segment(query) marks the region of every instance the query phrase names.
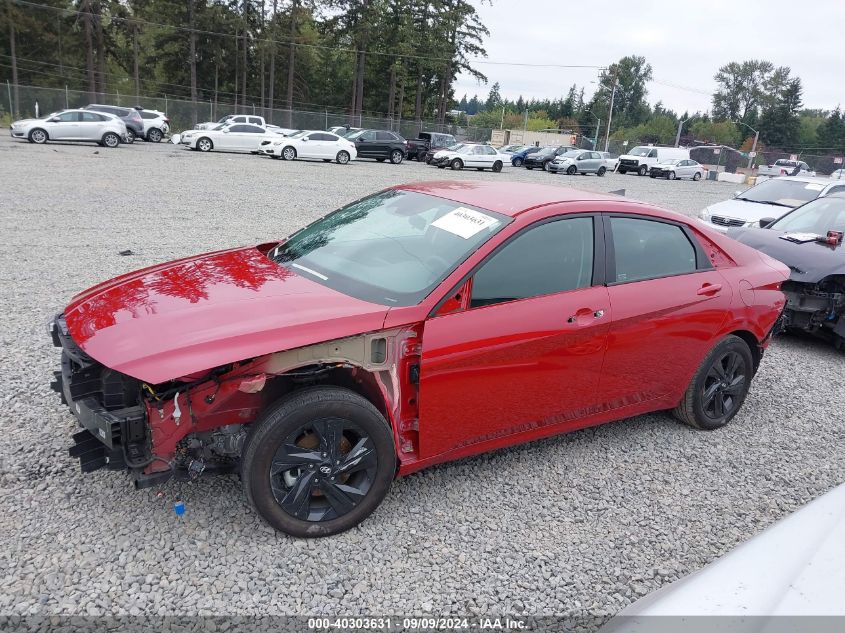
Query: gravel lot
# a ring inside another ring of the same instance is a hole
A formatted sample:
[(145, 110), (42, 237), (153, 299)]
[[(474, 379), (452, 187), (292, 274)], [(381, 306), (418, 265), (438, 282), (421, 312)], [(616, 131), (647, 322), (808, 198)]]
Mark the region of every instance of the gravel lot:
[[(712, 182), (665, 182), (631, 176), (558, 176), (512, 168), (501, 174), (441, 171), (415, 163), (394, 166), (367, 161), (345, 166), (315, 162), (284, 163), (246, 155), (193, 153), (171, 145), (138, 144), (109, 151), (92, 145), (32, 145), (13, 141), (0, 132), (0, 213), (4, 238), (0, 247), (0, 363), (3, 436), (0, 461), (0, 614), (490, 614), (613, 614), (633, 600), (704, 565), (845, 479), (845, 434), (841, 418), (845, 355), (814, 341), (785, 337), (771, 345), (742, 413), (726, 428), (713, 433), (696, 432), (663, 415), (644, 416), (430, 469), (396, 482), (382, 507), (358, 528), (334, 538), (299, 542), (273, 532), (247, 507), (237, 477), (210, 478), (188, 485), (135, 492), (126, 476), (106, 470), (83, 477), (65, 451), (76, 423), (48, 386), (59, 356), (48, 339), (45, 323), (74, 293), (98, 281), (149, 264), (204, 251), (278, 238), (345, 202), (397, 183), (438, 178), (501, 179), (564, 184), (604, 191), (626, 188), (628, 196), (690, 213), (730, 195), (736, 186)], [(171, 505), (180, 493), (188, 508), (185, 517), (175, 517)]]

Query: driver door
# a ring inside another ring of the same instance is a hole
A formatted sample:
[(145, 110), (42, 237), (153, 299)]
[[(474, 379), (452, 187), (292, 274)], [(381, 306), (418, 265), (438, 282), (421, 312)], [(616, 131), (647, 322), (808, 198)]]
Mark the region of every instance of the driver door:
[(603, 234), (600, 216), (585, 215), (561, 218), (534, 224), (509, 240), (482, 263), (471, 279), (470, 302), (465, 309), (429, 318), (423, 331), (420, 388), (420, 457), (424, 459), (464, 447), (544, 427), (566, 430), (573, 422), (595, 411), (600, 375), (610, 324), (609, 292), (603, 284)]
[(79, 123), (79, 112), (66, 112), (55, 117), (58, 121), (45, 123), (50, 140), (75, 140), (80, 138)]

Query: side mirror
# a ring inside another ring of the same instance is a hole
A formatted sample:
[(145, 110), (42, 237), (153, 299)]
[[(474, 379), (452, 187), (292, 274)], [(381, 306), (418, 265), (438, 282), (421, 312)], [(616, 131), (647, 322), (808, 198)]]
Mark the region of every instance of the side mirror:
[(766, 217), (759, 220), (759, 224), (760, 228), (768, 228), (769, 225), (774, 223), (776, 220), (776, 218), (770, 217)]
[(740, 190), (736, 190), (734, 193), (734, 197), (736, 197), (740, 196), (743, 192)]
[(48, 119), (48, 122), (60, 122), (60, 118), (56, 117), (55, 117)]
[(302, 138), (303, 143), (304, 142), (307, 142), (309, 140), (308, 137), (306, 137)]
[(224, 129), (221, 131), (225, 134), (227, 134), (231, 131), (228, 129)]

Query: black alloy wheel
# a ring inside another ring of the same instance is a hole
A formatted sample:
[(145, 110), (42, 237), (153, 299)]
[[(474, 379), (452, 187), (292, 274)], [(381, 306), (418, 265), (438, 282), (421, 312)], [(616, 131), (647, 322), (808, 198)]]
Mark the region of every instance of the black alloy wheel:
[(728, 335), (715, 346), (703, 361), (691, 381), (680, 403), (674, 410), (675, 416), (689, 425), (704, 430), (714, 430), (727, 424), (739, 411), (747, 395), (754, 372), (755, 367), (749, 346), (743, 339), (733, 335)]
[(247, 496), (264, 519), (276, 529), (298, 537), (326, 536), (346, 530), (358, 524), (374, 510), (385, 496), (396, 471), (395, 446), (390, 426), (371, 403), (356, 393), (343, 388), (325, 386), (305, 389), (284, 398), (259, 421), (244, 450), (242, 475)]

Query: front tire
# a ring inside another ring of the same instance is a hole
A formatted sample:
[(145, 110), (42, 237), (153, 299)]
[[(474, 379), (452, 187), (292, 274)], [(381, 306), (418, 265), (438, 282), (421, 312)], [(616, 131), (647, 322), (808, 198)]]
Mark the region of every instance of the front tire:
[(158, 143), (162, 140), (163, 136), (162, 131), (156, 128), (151, 128), (147, 134), (147, 140), (151, 142)]
[(639, 176), (645, 176), (648, 172), (648, 167), (645, 165), (641, 165), (643, 166), (640, 166), (637, 172)]
[(350, 155), (346, 150), (342, 150), (337, 153), (336, 159), (336, 163), (343, 165), (348, 164), (350, 160)]
[(112, 132), (108, 132), (103, 135), (101, 142), (102, 145), (108, 148), (116, 148), (120, 143), (120, 138), (116, 133)]
[(128, 144), (133, 144), (136, 138), (134, 132), (131, 130), (127, 129), (126, 137), (126, 141), (124, 141)]
[(667, 175), (667, 180), (674, 180), (676, 179), (676, 175), (674, 171), (670, 171)]
[(48, 135), (46, 131), (40, 128), (36, 128), (29, 132), (28, 139), (29, 141), (36, 144), (44, 144), (48, 139)]
[(604, 176), (607, 170), (606, 167), (603, 166), (599, 168), (597, 172), (597, 176), (602, 177)]
[(492, 171), (497, 173), (502, 171), (503, 165), (502, 161), (497, 161), (493, 164)]
[(396, 451), (390, 426), (376, 408), (366, 399), (351, 390), (329, 386), (320, 386), (294, 392), (270, 408), (255, 425), (244, 450), (242, 462), (242, 477), (247, 498), (261, 516), (274, 528), (296, 537), (316, 537), (333, 535), (356, 526), (375, 510), (387, 493), (396, 471)]
[(460, 170), (463, 168), (463, 164), (461, 160), (456, 158), (456, 159), (452, 160), (450, 164), (451, 169), (454, 170)]
[(213, 144), (211, 140), (206, 137), (202, 137), (197, 141), (196, 146), (197, 149), (202, 152), (210, 152), (213, 148)]
[(393, 150), (390, 155), (390, 162), (395, 165), (402, 163), (404, 159), (404, 155), (402, 151), (398, 150)]
[(287, 161), (291, 161), (295, 159), (297, 155), (295, 148), (290, 146), (286, 146), (283, 150), (281, 155), (283, 159)]
[(704, 359), (692, 379), (680, 404), (673, 410), (673, 414), (681, 421), (695, 428), (703, 430), (713, 430), (724, 426), (734, 417), (741, 407), (746, 397), (754, 371), (753, 359), (747, 343), (737, 336), (728, 335), (719, 342)]
[(627, 172), (627, 170), (623, 169), (618, 169), (618, 173), (622, 175), (625, 175)]
[(568, 175), (572, 175), (576, 174), (577, 170), (576, 166), (575, 165), (571, 165), (567, 168), (566, 172)]
[(512, 160), (512, 165), (516, 167), (521, 167), (523, 164), (524, 160), (521, 158), (516, 158)]

